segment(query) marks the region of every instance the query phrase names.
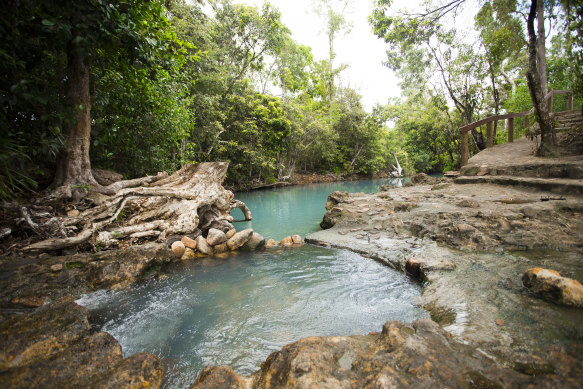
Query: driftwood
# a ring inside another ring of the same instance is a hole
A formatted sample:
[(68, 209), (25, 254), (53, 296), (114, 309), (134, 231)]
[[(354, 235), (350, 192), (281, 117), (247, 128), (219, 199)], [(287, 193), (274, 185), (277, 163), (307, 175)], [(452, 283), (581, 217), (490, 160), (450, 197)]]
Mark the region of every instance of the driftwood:
[(403, 170), (401, 166), (395, 153), (393, 153), (394, 158), (396, 162), (396, 166), (394, 165), (392, 166), (393, 170), (393, 172), (391, 172), (391, 176), (394, 177), (402, 177), (403, 173)]
[[(60, 218), (52, 223), (59, 226), (60, 231), (80, 231), (76, 235), (48, 239), (26, 246), (24, 251), (51, 251), (78, 245), (89, 241), (98, 242), (101, 247), (106, 247), (123, 237), (155, 239), (162, 242), (172, 235), (195, 233), (195, 231), (205, 233), (210, 227), (225, 230), (232, 228), (233, 217), (228, 214), (234, 208), (242, 209), (247, 220), (251, 220), (251, 214), (245, 204), (233, 198), (233, 193), (221, 187), (229, 164), (224, 162), (187, 164), (170, 176), (161, 174), (134, 180), (121, 181), (98, 189), (98, 193), (110, 195), (102, 198), (97, 205), (82, 212), (77, 216)], [(22, 215), (31, 228), (37, 231), (43, 227), (32, 221), (26, 212), (22, 210)]]

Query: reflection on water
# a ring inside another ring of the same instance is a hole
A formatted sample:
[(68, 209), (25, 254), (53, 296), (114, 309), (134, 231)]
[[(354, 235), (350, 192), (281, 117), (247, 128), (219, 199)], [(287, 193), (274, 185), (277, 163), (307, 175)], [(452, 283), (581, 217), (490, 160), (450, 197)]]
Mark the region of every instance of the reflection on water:
[(189, 387), (204, 365), (229, 365), (240, 373), (247, 374), (256, 371), (269, 354), (286, 344), (307, 336), (365, 334), (371, 331), (379, 331), (387, 320), (412, 321), (427, 315), (413, 303), (421, 291), (420, 286), (412, 283), (400, 273), (350, 252), (306, 246), (297, 249), (268, 251), (256, 254), (242, 254), (224, 260), (210, 259), (175, 264), (168, 272), (169, 278), (150, 282), (131, 290), (114, 292), (99, 292), (82, 298), (79, 302), (93, 310), (97, 324), (120, 341), (125, 357), (144, 350), (163, 357), (167, 368), (165, 388)]
[(381, 185), (400, 186), (405, 178), (395, 178), (391, 179), (383, 179), (330, 183), (319, 184), (237, 193), (235, 197), (246, 203), (252, 213), (253, 220), (245, 223), (243, 215), (239, 209), (234, 210), (232, 214), (236, 220), (241, 221), (235, 223), (235, 227), (239, 230), (250, 227), (267, 238), (272, 238), (278, 241), (289, 235), (297, 234), (304, 236), (319, 229), (319, 224), (322, 220), (325, 211), (324, 207), (328, 196), (331, 192), (338, 191), (376, 193)]

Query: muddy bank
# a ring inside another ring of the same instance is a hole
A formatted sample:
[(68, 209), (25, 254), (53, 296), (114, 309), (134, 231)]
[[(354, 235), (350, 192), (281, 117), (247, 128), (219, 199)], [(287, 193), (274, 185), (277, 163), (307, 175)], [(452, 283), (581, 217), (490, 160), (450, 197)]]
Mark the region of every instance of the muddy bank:
[(542, 387), (565, 388), (579, 387), (583, 368), (583, 309), (560, 305), (540, 299), (523, 286), (522, 277), (527, 270), (536, 267), (551, 268), (570, 278), (583, 281), (583, 198), (488, 185), (455, 185), (450, 182), (434, 182), (429, 184), (393, 189), (375, 194), (358, 194), (334, 193), (329, 200), (322, 230), (307, 237), (308, 242), (353, 250), (417, 277), (424, 285), (424, 292), (417, 303), (429, 311), (433, 321), (419, 321), (412, 324), (388, 322), (381, 332), (362, 336), (306, 338), (291, 344), (269, 356), (259, 371), (249, 377), (240, 377), (227, 367), (207, 368), (199, 376), (195, 388), (218, 388), (228, 382), (235, 387), (277, 388), (282, 387), (383, 388), (451, 386), (456, 387)]

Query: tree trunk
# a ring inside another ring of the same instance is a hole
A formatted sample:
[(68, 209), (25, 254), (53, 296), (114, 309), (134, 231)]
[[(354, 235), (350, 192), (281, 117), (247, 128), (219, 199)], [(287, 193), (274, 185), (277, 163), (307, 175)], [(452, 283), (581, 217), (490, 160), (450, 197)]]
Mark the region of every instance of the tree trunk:
[(59, 158), (58, 166), (53, 185), (66, 193), (64, 197), (71, 197), (75, 198), (82, 197), (85, 191), (84, 186), (98, 186), (91, 172), (91, 167), (89, 155), (91, 126), (90, 121), (90, 110), (91, 106), (89, 84), (89, 65), (84, 50), (77, 44), (71, 43), (68, 48), (68, 79), (66, 85), (66, 90), (68, 101), (73, 110), (74, 118), (65, 127), (67, 136), (65, 147)]
[(548, 88), (546, 58), (546, 38), (544, 22), (544, 0), (538, 0), (536, 8), (537, 18), (537, 30), (538, 35), (537, 40), (537, 61), (538, 73), (540, 74), (541, 84), (542, 91), (545, 96), (548, 92)]
[(546, 89), (546, 85), (543, 86), (543, 82), (541, 76), (541, 70), (539, 67), (537, 49), (541, 38), (544, 42), (544, 36), (537, 37), (534, 26), (534, 22), (537, 14), (537, 0), (532, 0), (529, 15), (527, 21), (527, 26), (529, 38), (529, 66), (527, 74), (527, 82), (533, 105), (535, 112), (538, 117), (541, 136), (541, 142), (538, 153), (543, 154), (549, 151), (553, 148), (552, 125), (545, 97), (544, 89)]

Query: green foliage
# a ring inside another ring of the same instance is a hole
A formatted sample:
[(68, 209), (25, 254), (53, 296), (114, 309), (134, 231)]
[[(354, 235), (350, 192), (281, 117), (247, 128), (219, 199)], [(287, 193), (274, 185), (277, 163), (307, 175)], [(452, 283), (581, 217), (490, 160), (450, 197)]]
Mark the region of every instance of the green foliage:
[(123, 71), (108, 69), (96, 73), (96, 103), (93, 110), (92, 147), (91, 152), (93, 164), (100, 167), (120, 171), (130, 177), (142, 176), (162, 171), (174, 171), (187, 161), (188, 157), (182, 147), (184, 141), (192, 129), (191, 114), (189, 107), (190, 100), (186, 95), (185, 88), (178, 78), (172, 77), (168, 71), (160, 70), (153, 76), (146, 70), (139, 71), (126, 67)]
[(405, 158), (400, 158), (405, 169), (423, 172), (440, 173), (452, 169), (457, 163), (456, 149), (458, 140), (457, 126), (451, 120), (444, 98), (419, 95), (402, 102), (398, 101), (388, 107), (391, 117), (395, 122), (395, 128), (391, 130), (393, 147), (398, 147), (405, 151)]
[(24, 152), (22, 147), (17, 144), (17, 142), (3, 135), (0, 139), (0, 200), (3, 201), (12, 199), (18, 194), (24, 191), (30, 190), (36, 187), (36, 182), (25, 172), (25, 165), (30, 159), (28, 155)]
[(229, 179), (236, 181), (250, 180), (256, 176), (260, 179), (264, 178), (268, 180), (274, 176), (279, 169), (278, 162), (279, 156), (282, 151), (282, 145), (291, 134), (291, 124), (284, 114), (284, 110), (279, 99), (270, 96), (255, 93), (243, 96), (230, 96), (229, 101), (229, 108), (225, 126), (228, 130), (215, 151), (221, 160), (231, 160), (231, 166), (229, 172)]
[[(38, 170), (40, 165), (49, 171), (64, 147), (66, 124), (74, 120), (73, 107), (66, 99), (67, 65), (68, 54), (73, 46), (82, 51), (86, 62), (90, 64), (92, 80), (94, 137), (92, 144), (97, 147), (93, 152), (98, 166), (112, 167), (127, 175), (140, 174), (150, 169), (148, 156), (126, 164), (124, 159), (133, 157), (137, 141), (146, 146), (140, 150), (145, 153), (158, 146), (159, 137), (153, 137), (163, 126), (166, 133), (179, 133), (190, 113), (184, 111), (179, 121), (176, 105), (181, 102), (171, 96), (181, 96), (180, 88), (172, 79), (185, 62), (196, 57), (187, 53), (188, 46), (177, 40), (166, 16), (166, 9), (162, 0), (122, 1), (110, 2), (102, 0), (58, 1), (29, 0), (19, 1), (8, 0), (2, 3), (0, 15), (0, 71), (4, 75), (0, 81), (0, 119), (2, 141), (11, 143), (7, 155), (13, 155), (20, 163), (11, 165), (1, 179), (3, 187), (27, 187), (31, 181), (26, 177)], [(25, 160), (26, 169), (11, 167), (24, 165), (22, 155), (31, 157)], [(127, 122), (139, 123), (144, 127), (128, 126)], [(175, 134), (168, 141), (174, 141)]]
[[(280, 11), (268, 3), (259, 8), (221, 0), (211, 0), (206, 7), (200, 2), (149, 0), (120, 1), (82, 0), (76, 2), (37, 0), (10, 0), (3, 2), (0, 17), (0, 163), (0, 197), (6, 198), (35, 186), (31, 176), (42, 166), (48, 172), (63, 148), (67, 126), (74, 118), (71, 102), (66, 101), (67, 59), (71, 45), (81, 49), (91, 69), (91, 158), (93, 166), (117, 170), (129, 179), (163, 170), (171, 172), (190, 161), (230, 160), (228, 184), (240, 187), (279, 180), (295, 171), (371, 174), (390, 169), (397, 158), (405, 171), (442, 172), (456, 167), (460, 125), (492, 113), (506, 111), (522, 112), (533, 106), (523, 77), (526, 66), (523, 25), (516, 13), (522, 5), (514, 0), (485, 0), (474, 20), (479, 42), (470, 46), (443, 16), (450, 7), (422, 17), (389, 11), (390, 0), (377, 0), (370, 21), (376, 34), (387, 43), (387, 66), (399, 73), (405, 98), (366, 112), (361, 105), (361, 97), (353, 90), (336, 84), (346, 65), (335, 64), (334, 41), (350, 30), (348, 1), (320, 0), (316, 6), (329, 42), (328, 58), (315, 62), (310, 48), (296, 43), (281, 20)], [(564, 30), (554, 34), (548, 54), (549, 88), (580, 89), (583, 66), (572, 66), (581, 62), (581, 13), (572, 3), (560, 1), (553, 10)], [(507, 136), (501, 124), (496, 138), (501, 142)], [(555, 109), (561, 109), (567, 102), (559, 97), (555, 101)], [(274, 87), (281, 90), (281, 98), (268, 94)], [(514, 126), (519, 133), (522, 125), (518, 120)]]

